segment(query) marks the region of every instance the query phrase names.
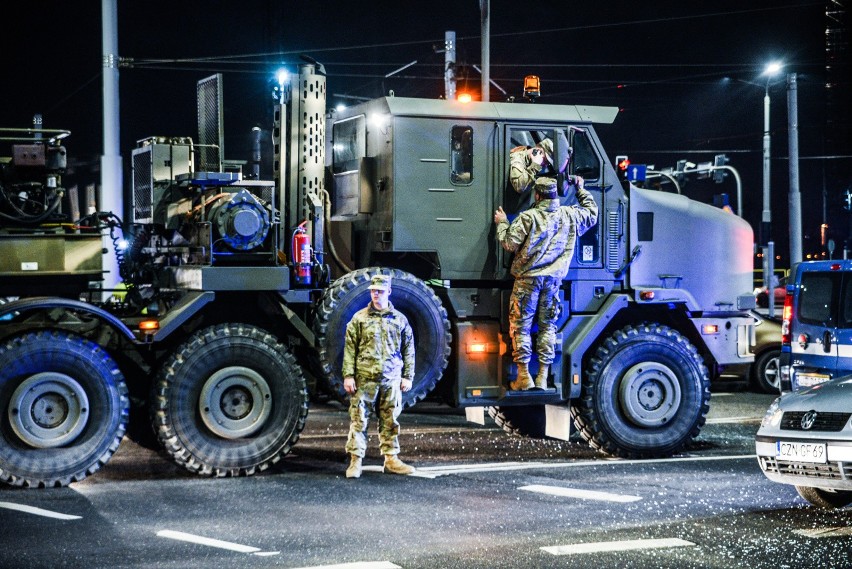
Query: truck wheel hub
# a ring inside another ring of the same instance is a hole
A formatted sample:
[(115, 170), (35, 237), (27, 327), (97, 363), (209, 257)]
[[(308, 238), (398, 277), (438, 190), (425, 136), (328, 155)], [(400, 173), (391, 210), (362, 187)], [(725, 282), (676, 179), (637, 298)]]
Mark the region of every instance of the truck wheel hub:
[(619, 402), (622, 410), (630, 421), (637, 425), (644, 427), (654, 427), (664, 425), (674, 417), (680, 405), (682, 395), (680, 385), (674, 372), (667, 366), (654, 362), (645, 362), (635, 365), (628, 370), (622, 379), (619, 391)]
[(20, 384), (11, 397), (8, 409), (8, 417), (12, 428), (21, 441), (34, 448), (57, 448), (75, 439), (85, 427), (88, 419), (88, 401), (85, 391), (77, 381), (64, 374), (56, 372), (42, 372), (33, 375)]
[(230, 366), (220, 369), (209, 377), (202, 388), (199, 398), (199, 406), (204, 424), (214, 433), (222, 438), (233, 439), (250, 436), (257, 432), (265, 423), (270, 414), (272, 397), (268, 382), (257, 372), (244, 366)]

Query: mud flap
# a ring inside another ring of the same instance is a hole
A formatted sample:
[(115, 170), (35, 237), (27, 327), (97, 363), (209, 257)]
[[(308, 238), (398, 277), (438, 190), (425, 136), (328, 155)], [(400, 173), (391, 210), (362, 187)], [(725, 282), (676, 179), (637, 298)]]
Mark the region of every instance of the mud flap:
[(545, 436), (565, 441), (569, 441), (570, 435), (570, 426), (572, 421), (570, 408), (566, 406), (549, 405), (545, 405)]

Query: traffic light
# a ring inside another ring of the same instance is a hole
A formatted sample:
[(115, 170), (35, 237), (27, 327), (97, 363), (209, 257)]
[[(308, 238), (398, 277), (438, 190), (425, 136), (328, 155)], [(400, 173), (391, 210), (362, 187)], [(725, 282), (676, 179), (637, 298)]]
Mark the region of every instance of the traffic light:
[(621, 179), (625, 179), (626, 177), (627, 169), (630, 164), (630, 162), (627, 155), (617, 155), (615, 161), (616, 169), (618, 174)]
[[(716, 183), (722, 183), (724, 179), (728, 176), (728, 172), (723, 169), (714, 169), (712, 175), (713, 181)], [(724, 154), (720, 154), (714, 156), (714, 168), (718, 168), (724, 166), (729, 162), (729, 158)]]

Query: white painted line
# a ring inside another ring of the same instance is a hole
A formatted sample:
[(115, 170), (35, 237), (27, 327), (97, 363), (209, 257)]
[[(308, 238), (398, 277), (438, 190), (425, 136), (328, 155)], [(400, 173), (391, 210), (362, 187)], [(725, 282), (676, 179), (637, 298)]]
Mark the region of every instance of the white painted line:
[(242, 553), (253, 553), (261, 551), (260, 548), (215, 539), (172, 530), (161, 530), (155, 535), (162, 537), (219, 548)]
[(401, 567), (388, 561), (379, 561), (371, 562), (357, 562), (340, 564), (304, 567), (298, 568), (296, 569), (402, 569)]
[(0, 502), (0, 508), (9, 509), (40, 516), (50, 518), (62, 520), (71, 520), (82, 519), (82, 516), (70, 515), (25, 505), (8, 502)]
[(595, 491), (570, 488), (541, 485), (526, 485), (517, 489), (533, 492), (558, 496), (578, 498), (592, 500), (606, 501), (624, 503), (637, 501), (643, 499), (638, 496), (617, 494)]
[(793, 530), (793, 533), (807, 537), (812, 538), (835, 537), (852, 535), (852, 527), (827, 527), (823, 528), (807, 529), (797, 530)]
[(694, 543), (677, 538), (667, 538), (665, 539), (647, 539), (604, 542), (582, 543), (570, 545), (547, 547), (542, 547), (541, 550), (554, 555), (567, 555), (591, 553), (598, 553), (622, 551), (691, 546), (695, 545)]
[[(486, 432), (502, 432), (502, 428), (498, 427), (484, 427), (476, 425), (472, 428), (467, 426), (451, 427), (417, 428), (406, 427), (404, 424), (400, 436), (415, 436), (423, 434), (432, 434), (459, 433), (463, 432), (467, 433)], [(338, 432), (301, 435), (299, 440), (310, 439), (319, 439), (342, 438), (348, 437), (348, 431), (342, 431)], [(370, 436), (375, 437), (375, 433), (369, 433)]]
[(762, 420), (762, 417), (752, 417), (742, 416), (740, 417), (729, 417), (709, 419), (706, 420), (706, 424), (738, 424), (743, 423), (758, 422)]
[(253, 555), (258, 556), (262, 556), (262, 557), (278, 555), (280, 554), (280, 551), (257, 551), (259, 552), (254, 552)]
[(471, 464), (455, 466), (419, 467), (412, 476), (426, 478), (434, 478), (445, 475), (484, 472), (494, 472), (524, 470), (592, 467), (608, 465), (635, 465), (677, 462), (700, 462), (707, 461), (757, 459), (755, 454), (747, 455), (713, 456), (690, 457), (692, 456), (655, 459), (603, 459), (595, 461), (585, 461), (566, 463), (552, 463), (536, 462)]

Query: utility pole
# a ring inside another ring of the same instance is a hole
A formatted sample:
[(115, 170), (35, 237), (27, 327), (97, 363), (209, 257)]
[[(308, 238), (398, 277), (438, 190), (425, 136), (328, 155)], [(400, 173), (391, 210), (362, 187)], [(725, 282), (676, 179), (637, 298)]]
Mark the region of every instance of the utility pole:
[(481, 94), (481, 99), (484, 103), (489, 101), (490, 77), (490, 7), (489, 0), (480, 0), (481, 16), (481, 59), (482, 65)]
[[(111, 212), (123, 219), (124, 212), (122, 158), (120, 154), (119, 72), (117, 6), (117, 0), (102, 0), (102, 44), (103, 66), (103, 153), (101, 157), (101, 180), (98, 198), (98, 206), (101, 211)], [(115, 255), (104, 255), (104, 289), (114, 289), (120, 280), (119, 269)], [(108, 229), (103, 236), (104, 246), (107, 250), (113, 251)], [(104, 293), (104, 300), (108, 299), (109, 293)]]
[(791, 266), (802, 261), (802, 232), (801, 209), (801, 197), (799, 183), (799, 159), (798, 136), (797, 95), (797, 73), (788, 73), (787, 77), (788, 105), (789, 174), (790, 178), (789, 195), (790, 256)]
[(456, 96), (456, 76), (455, 72), (456, 62), (456, 36), (455, 31), (445, 31), (445, 71), (444, 75), (445, 85), (445, 98), (448, 100), (455, 100)]

